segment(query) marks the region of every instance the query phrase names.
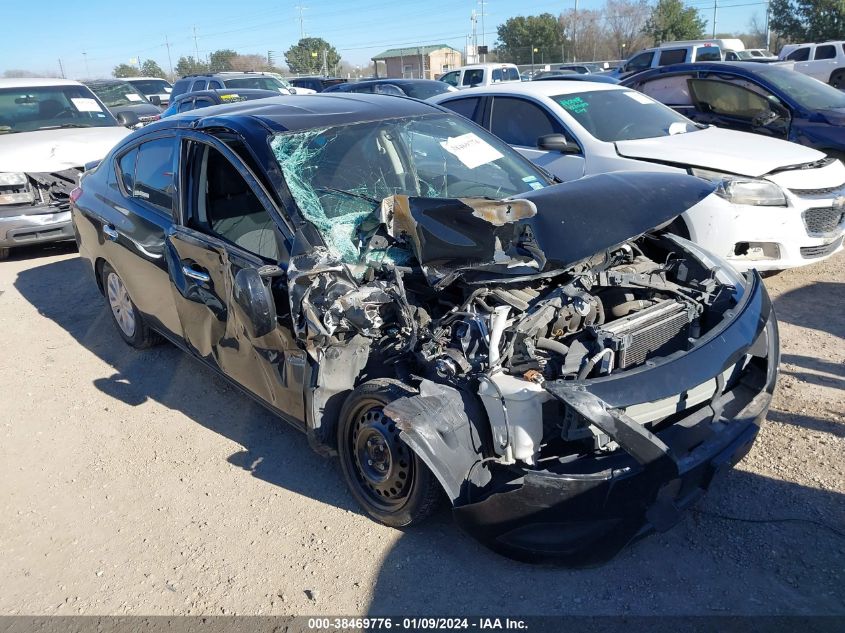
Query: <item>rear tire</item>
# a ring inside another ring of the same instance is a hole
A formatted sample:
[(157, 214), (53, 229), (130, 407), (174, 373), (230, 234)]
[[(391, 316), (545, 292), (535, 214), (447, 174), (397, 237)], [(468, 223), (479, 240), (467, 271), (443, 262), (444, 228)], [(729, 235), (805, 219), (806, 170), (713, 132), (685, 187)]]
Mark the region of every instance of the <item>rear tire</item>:
[(6, 247), (2, 247), (1, 249), (0, 247), (0, 260), (3, 260), (8, 258), (10, 254), (10, 248)]
[(161, 338), (146, 323), (143, 317), (129, 296), (128, 292), (120, 277), (108, 263), (103, 263), (101, 273), (102, 286), (112, 319), (120, 335), (127, 344), (137, 349), (147, 348), (160, 342)]
[(414, 391), (397, 381), (385, 379), (375, 379), (359, 386), (347, 397), (340, 414), (337, 432), (339, 458), (344, 478), (354, 498), (371, 517), (388, 526), (399, 528), (421, 523), (436, 509), (442, 495), (439, 483), (426, 465), (399, 437), (399, 431), (391, 419), (383, 415), (383, 407), (396, 399), (415, 395)]
[(840, 90), (845, 89), (845, 71), (841, 70), (837, 70), (832, 74), (830, 79), (829, 84), (833, 87)]

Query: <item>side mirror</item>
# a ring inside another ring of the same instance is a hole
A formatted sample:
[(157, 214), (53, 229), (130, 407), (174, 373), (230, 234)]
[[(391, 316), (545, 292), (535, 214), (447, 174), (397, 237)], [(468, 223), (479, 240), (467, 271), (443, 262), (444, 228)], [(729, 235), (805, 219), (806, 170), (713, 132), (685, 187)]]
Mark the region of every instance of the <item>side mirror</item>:
[(116, 115), (116, 118), (119, 124), (125, 127), (130, 128), (137, 126), (140, 122), (138, 115), (131, 111), (124, 111), (126, 112), (121, 112)]
[(160, 108), (162, 104), (161, 99), (159, 95), (151, 95), (147, 98), (152, 104)]
[(577, 154), (581, 153), (581, 149), (576, 143), (569, 141), (565, 135), (561, 134), (552, 134), (543, 136), (537, 138), (537, 147), (542, 150), (549, 151), (557, 151), (563, 154)]
[(234, 306), (238, 316), (247, 329), (250, 338), (259, 338), (268, 334), (276, 328), (276, 311), (272, 292), (262, 277), (256, 269), (245, 268), (238, 271), (235, 277), (233, 290)]

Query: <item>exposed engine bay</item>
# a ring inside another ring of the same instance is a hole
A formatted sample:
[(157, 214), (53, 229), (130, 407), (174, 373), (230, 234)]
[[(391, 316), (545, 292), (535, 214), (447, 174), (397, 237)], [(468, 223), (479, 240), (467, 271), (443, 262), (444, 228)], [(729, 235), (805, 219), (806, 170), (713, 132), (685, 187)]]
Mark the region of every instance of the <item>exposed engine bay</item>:
[[(417, 200), (396, 196), (382, 204), (381, 221), (369, 231), (361, 265), (348, 267), (322, 247), (291, 259), (288, 275), (294, 325), (314, 360), (325, 362), (325, 348), (364, 338), (370, 340), (366, 375), (388, 371), (409, 385), (429, 381), (479, 396), (489, 424), (486, 453), (503, 464), (519, 462), (531, 466), (546, 457), (616, 449), (610, 437), (574, 411), (564, 411), (543, 385), (557, 381), (585, 381), (633, 370), (656, 359), (686, 350), (721, 319), (725, 310), (734, 302), (735, 288), (716, 279), (714, 272), (684, 252), (671, 238), (650, 234), (600, 252), (567, 267), (553, 268), (552, 253), (541, 250), (526, 220), (537, 216), (530, 200)], [(477, 244), (452, 245), (447, 258), (423, 225), (437, 212), (449, 217), (453, 232), (470, 235), (454, 204), (461, 205), (468, 219), (486, 226), (494, 248), (479, 248)], [(645, 416), (641, 421), (648, 424), (660, 422)], [(411, 265), (408, 251), (420, 265)]]
[(33, 172), (22, 174), (20, 180), (6, 183), (0, 183), (0, 205), (14, 205), (37, 208), (39, 213), (52, 213), (69, 210), (69, 195), (77, 184), (78, 177), (82, 173), (82, 169), (73, 168), (57, 172), (45, 173)]

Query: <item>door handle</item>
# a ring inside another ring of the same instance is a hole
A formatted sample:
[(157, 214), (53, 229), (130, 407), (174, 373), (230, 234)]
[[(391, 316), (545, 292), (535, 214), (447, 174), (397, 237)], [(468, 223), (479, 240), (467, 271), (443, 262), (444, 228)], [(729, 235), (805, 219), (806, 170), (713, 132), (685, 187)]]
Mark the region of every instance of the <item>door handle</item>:
[(103, 226), (102, 231), (105, 237), (112, 241), (116, 241), (118, 238), (118, 233), (115, 227), (111, 224), (107, 224)]
[(209, 274), (200, 270), (195, 269), (192, 265), (183, 265), (182, 270), (186, 277), (190, 278), (197, 281), (204, 283), (210, 283), (211, 279)]

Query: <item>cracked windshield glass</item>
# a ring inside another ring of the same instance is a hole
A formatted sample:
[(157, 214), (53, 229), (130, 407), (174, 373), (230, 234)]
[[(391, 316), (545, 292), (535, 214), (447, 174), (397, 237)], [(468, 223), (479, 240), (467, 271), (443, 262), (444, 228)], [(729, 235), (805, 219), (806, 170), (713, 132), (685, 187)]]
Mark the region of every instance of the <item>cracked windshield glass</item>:
[[(305, 217), (319, 229), (332, 253), (346, 263), (357, 263), (363, 255), (363, 243), (359, 236), (370, 224), (377, 225), (382, 201), (394, 195), (431, 198), (481, 198), (500, 199), (541, 188), (551, 183), (544, 175), (514, 153), (508, 146), (479, 128), (449, 114), (371, 122), (341, 127), (330, 127), (276, 135), (271, 141), (271, 146), (299, 208)], [(394, 260), (398, 254), (389, 253)]]

